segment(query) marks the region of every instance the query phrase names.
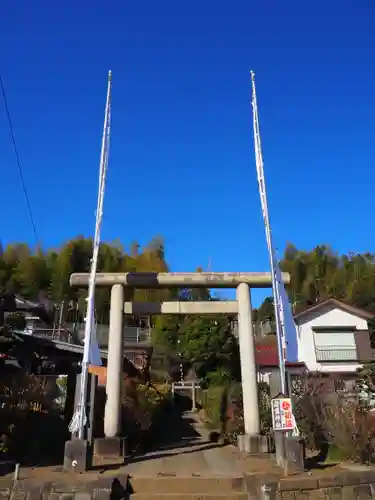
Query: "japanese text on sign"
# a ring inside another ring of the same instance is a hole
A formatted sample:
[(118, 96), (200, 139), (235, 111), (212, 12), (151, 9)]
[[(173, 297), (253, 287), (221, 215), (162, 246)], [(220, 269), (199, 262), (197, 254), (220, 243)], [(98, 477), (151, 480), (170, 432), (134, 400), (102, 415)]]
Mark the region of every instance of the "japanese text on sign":
[(292, 404), (290, 398), (276, 398), (271, 400), (272, 420), (273, 430), (278, 431), (290, 431), (294, 429), (295, 425), (295, 421), (292, 412)]

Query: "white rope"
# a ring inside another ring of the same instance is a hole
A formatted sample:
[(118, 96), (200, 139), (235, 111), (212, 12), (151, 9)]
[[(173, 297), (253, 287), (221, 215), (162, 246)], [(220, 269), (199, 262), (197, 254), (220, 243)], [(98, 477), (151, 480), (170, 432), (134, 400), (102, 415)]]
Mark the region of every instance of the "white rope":
[(84, 422), (84, 426), (85, 426), (87, 422), (86, 411), (85, 413), (85, 408), (82, 409), (78, 406), (73, 416), (68, 428), (70, 433), (74, 434), (78, 433), (79, 428), (80, 424), (80, 419), (81, 411), (83, 411), (84, 416), (83, 420)]

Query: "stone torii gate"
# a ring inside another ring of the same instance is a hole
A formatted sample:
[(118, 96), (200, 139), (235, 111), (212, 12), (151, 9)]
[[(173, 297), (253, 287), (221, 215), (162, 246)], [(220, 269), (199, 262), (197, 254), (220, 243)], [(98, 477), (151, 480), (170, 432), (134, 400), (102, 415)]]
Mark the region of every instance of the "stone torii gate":
[[(243, 446), (249, 451), (259, 452), (260, 421), (259, 416), (257, 378), (255, 360), (253, 327), (250, 288), (268, 288), (272, 286), (271, 273), (148, 273), (97, 273), (96, 278), (96, 286), (111, 286), (106, 393), (107, 397), (104, 417), (105, 449), (114, 451), (124, 448), (119, 435), (121, 428), (120, 414), (121, 408), (122, 366), (124, 352), (123, 323), (124, 314), (237, 314), (238, 318), (238, 333), (241, 363), (245, 440), (248, 443)], [(143, 288), (236, 288), (236, 301), (175, 302), (151, 303), (124, 302), (124, 288)], [(70, 282), (71, 286), (88, 286), (89, 273), (76, 273), (71, 275)], [(282, 278), (284, 283), (289, 283), (290, 277), (288, 273), (283, 273)]]

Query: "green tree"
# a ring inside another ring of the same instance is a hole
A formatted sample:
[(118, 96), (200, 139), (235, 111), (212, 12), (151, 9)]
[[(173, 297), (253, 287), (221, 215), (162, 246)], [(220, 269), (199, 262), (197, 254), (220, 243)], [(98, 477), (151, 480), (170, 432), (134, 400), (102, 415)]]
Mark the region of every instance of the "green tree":
[(260, 323), (266, 321), (275, 321), (274, 304), (273, 297), (266, 297), (259, 308), (255, 310), (254, 319), (257, 323)]
[(296, 312), (327, 298), (334, 297), (347, 301), (356, 306), (370, 310), (374, 310), (375, 304), (375, 258), (373, 253), (340, 255), (336, 253), (327, 245), (319, 245), (310, 251), (301, 251), (289, 243), (280, 264), (283, 270), (291, 273), (291, 284), (287, 287), (290, 299)]
[[(0, 244), (0, 293), (15, 293), (33, 300), (49, 297), (57, 306), (64, 302), (66, 306), (72, 302), (79, 303), (83, 317), (86, 305), (84, 299), (87, 295), (87, 287), (80, 289), (70, 287), (69, 281), (70, 275), (74, 272), (89, 272), (92, 254), (93, 240), (79, 236), (62, 245), (60, 249), (44, 250), (40, 248), (34, 251), (25, 244), (21, 243), (7, 245), (4, 249)], [(161, 237), (157, 237), (142, 249), (138, 246), (137, 254), (132, 256), (125, 253), (122, 246), (119, 242), (102, 244), (99, 251), (98, 270), (112, 272), (132, 272), (136, 271), (151, 272), (160, 272), (168, 269), (164, 254), (164, 244)], [(97, 318), (102, 322), (108, 322), (109, 303), (110, 291), (108, 287), (96, 289), (96, 310)], [(154, 293), (141, 292), (137, 300), (157, 300), (165, 292), (160, 290)], [(130, 289), (126, 300), (132, 298)]]
[(180, 344), (180, 348), (183, 358), (192, 364), (198, 376), (207, 382), (212, 378), (219, 379), (223, 382), (239, 378), (239, 369), (240, 371), (238, 344), (231, 331), (231, 323), (230, 318), (224, 315), (216, 316), (206, 315), (208, 316), (193, 316), (187, 317), (181, 326), (179, 332)]

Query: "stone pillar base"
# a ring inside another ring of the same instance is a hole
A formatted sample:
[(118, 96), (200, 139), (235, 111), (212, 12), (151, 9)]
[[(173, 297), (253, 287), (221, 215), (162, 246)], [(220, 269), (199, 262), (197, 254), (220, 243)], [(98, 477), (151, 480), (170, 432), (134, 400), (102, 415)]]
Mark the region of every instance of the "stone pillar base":
[(120, 437), (112, 437), (110, 438), (106, 437), (104, 438), (96, 438), (94, 441), (94, 454), (95, 456), (113, 460), (117, 463), (124, 463), (126, 456), (126, 438)]
[(92, 449), (90, 445), (87, 440), (75, 439), (66, 441), (65, 446), (64, 458), (64, 462), (63, 467), (65, 471), (70, 472), (81, 473), (87, 471), (92, 465)]
[(237, 436), (237, 444), (239, 451), (249, 454), (260, 454), (269, 452), (268, 445), (268, 441), (267, 436), (261, 435), (246, 435), (242, 434)]
[(304, 440), (300, 437), (286, 436), (285, 441), (286, 466), (289, 472), (293, 472), (298, 473), (304, 471), (305, 463), (305, 444)]

